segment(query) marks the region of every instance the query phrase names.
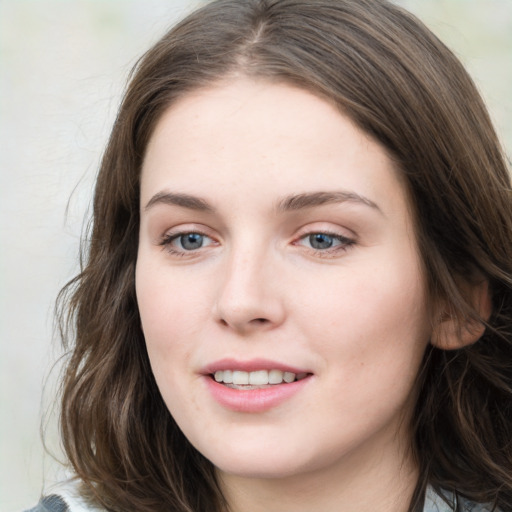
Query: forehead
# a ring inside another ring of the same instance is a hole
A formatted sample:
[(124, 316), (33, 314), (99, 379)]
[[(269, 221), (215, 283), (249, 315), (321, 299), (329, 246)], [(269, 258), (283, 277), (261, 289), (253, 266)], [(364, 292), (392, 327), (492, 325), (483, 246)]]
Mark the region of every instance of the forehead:
[(171, 106), (161, 117), (149, 142), (142, 172), (142, 200), (166, 187), (177, 188), (182, 192), (222, 195), (223, 190), (232, 193), (237, 183), (241, 191), (273, 195), (338, 188), (354, 190), (368, 197), (387, 196), (390, 202), (405, 194), (397, 172), (385, 149), (360, 129), (329, 102), (307, 91), (293, 86), (246, 79), (238, 79), (188, 93)]

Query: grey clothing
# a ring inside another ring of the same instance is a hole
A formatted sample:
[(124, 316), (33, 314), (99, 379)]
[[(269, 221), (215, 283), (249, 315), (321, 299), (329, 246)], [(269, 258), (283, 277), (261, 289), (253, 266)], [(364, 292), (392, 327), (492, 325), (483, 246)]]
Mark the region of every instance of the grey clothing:
[(24, 512), (71, 512), (68, 506), (62, 497), (60, 497), (57, 495), (51, 495), (41, 499), (37, 506)]

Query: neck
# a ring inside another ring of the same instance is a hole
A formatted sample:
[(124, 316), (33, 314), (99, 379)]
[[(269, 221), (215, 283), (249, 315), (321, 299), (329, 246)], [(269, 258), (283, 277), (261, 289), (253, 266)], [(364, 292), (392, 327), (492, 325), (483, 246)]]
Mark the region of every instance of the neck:
[(418, 477), (417, 466), (409, 450), (396, 451), (396, 445), (383, 450), (381, 445), (379, 453), (367, 453), (366, 457), (359, 452), (345, 458), (343, 462), (320, 470), (308, 471), (297, 474), (275, 478), (255, 478), (218, 472), (220, 484), (229, 506), (229, 512), (310, 512), (315, 509), (324, 512), (376, 512), (407, 512), (409, 507)]

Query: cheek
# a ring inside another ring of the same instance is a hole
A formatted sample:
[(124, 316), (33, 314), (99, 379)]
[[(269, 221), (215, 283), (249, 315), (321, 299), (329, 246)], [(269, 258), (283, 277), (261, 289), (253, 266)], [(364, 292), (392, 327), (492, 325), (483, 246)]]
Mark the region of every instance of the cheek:
[(167, 407), (184, 432), (193, 432), (197, 425), (202, 423), (203, 414), (195, 393), (191, 392), (190, 369), (196, 346), (193, 341), (199, 337), (205, 323), (204, 316), (207, 309), (204, 299), (204, 280), (191, 286), (189, 279), (179, 279), (178, 276), (161, 267), (155, 272), (141, 261), (138, 265), (136, 276), (136, 290), (143, 331), (151, 368), (161, 395)]
[(340, 413), (325, 417), (333, 430), (341, 421), (355, 433), (362, 432), (399, 415), (410, 408), (414, 385), (429, 338), (429, 326), (422, 280), (414, 268), (408, 269), (400, 265), (380, 265), (372, 268), (368, 267), (366, 272), (350, 272), (337, 282), (332, 281), (329, 287), (319, 294), (314, 306), (305, 307), (300, 330), (308, 333), (307, 337), (315, 347), (316, 353), (322, 354), (324, 376), (327, 389), (325, 395), (319, 394), (314, 398), (319, 404), (326, 395), (331, 399), (330, 409)]
[[(191, 312), (198, 312), (197, 304), (191, 304), (192, 299), (197, 301), (197, 290), (195, 293), (186, 288), (180, 288), (178, 283), (174, 282), (165, 275), (165, 271), (154, 272), (151, 266), (146, 266), (141, 262), (137, 265), (136, 280), (137, 299), (146, 346), (152, 371), (163, 398), (169, 409), (179, 413), (183, 406), (183, 400), (176, 401), (176, 397), (182, 397), (186, 390), (181, 388), (184, 382), (183, 371), (188, 365), (192, 352), (192, 344), (186, 341), (194, 337), (194, 331), (200, 323), (191, 319)], [(187, 401), (187, 407), (192, 409), (196, 407), (192, 396)]]
[(168, 391), (174, 389), (178, 383), (177, 375), (184, 364), (189, 358), (190, 347), (183, 341), (191, 335), (188, 331), (192, 328), (186, 317), (186, 313), (189, 309), (190, 305), (175, 283), (167, 279), (161, 268), (157, 273), (150, 265), (144, 265), (144, 261), (139, 261), (137, 265), (136, 278), (136, 287), (137, 299), (146, 346), (153, 373), (166, 402), (168, 401)]
[(200, 327), (201, 323), (200, 319), (208, 309), (206, 297), (207, 293), (204, 280), (188, 277), (179, 273), (172, 272), (164, 266), (157, 267), (147, 263), (142, 257), (138, 259), (136, 274), (136, 286), (137, 300), (143, 329), (148, 347), (153, 344), (171, 347), (181, 338), (188, 339)]
[(322, 340), (320, 349), (352, 361), (355, 366), (368, 366), (377, 371), (391, 364), (395, 368), (401, 364), (409, 368), (413, 362), (418, 363), (429, 340), (430, 326), (428, 319), (423, 280), (416, 260), (411, 258), (408, 263), (388, 257), (379, 259), (379, 264), (362, 265), (355, 271), (353, 267), (344, 272), (338, 272), (329, 279), (323, 279), (324, 286), (319, 290), (317, 279), (303, 284), (304, 297), (311, 296), (312, 300), (303, 299), (300, 308), (303, 312), (300, 328), (309, 333), (309, 339)]
[(350, 269), (334, 274), (331, 279), (324, 279), (324, 286), (320, 289), (316, 280), (312, 279), (308, 289), (317, 296), (319, 310), (331, 311), (336, 310), (340, 313), (349, 315), (357, 318), (366, 313), (371, 315), (369, 319), (388, 316), (393, 316), (425, 309), (425, 300), (421, 276), (416, 272), (409, 271), (400, 266), (396, 266), (385, 262), (376, 266), (365, 266), (360, 269)]

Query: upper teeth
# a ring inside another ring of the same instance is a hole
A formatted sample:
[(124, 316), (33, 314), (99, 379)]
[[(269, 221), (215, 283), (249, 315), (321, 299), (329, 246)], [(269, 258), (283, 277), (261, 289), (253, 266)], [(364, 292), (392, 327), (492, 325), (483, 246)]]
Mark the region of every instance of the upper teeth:
[(222, 382), (226, 384), (245, 385), (256, 385), (279, 384), (283, 382), (290, 383), (305, 377), (305, 373), (297, 374), (290, 372), (284, 372), (280, 370), (261, 370), (249, 372), (234, 370), (220, 370), (215, 372), (214, 377), (217, 382)]

